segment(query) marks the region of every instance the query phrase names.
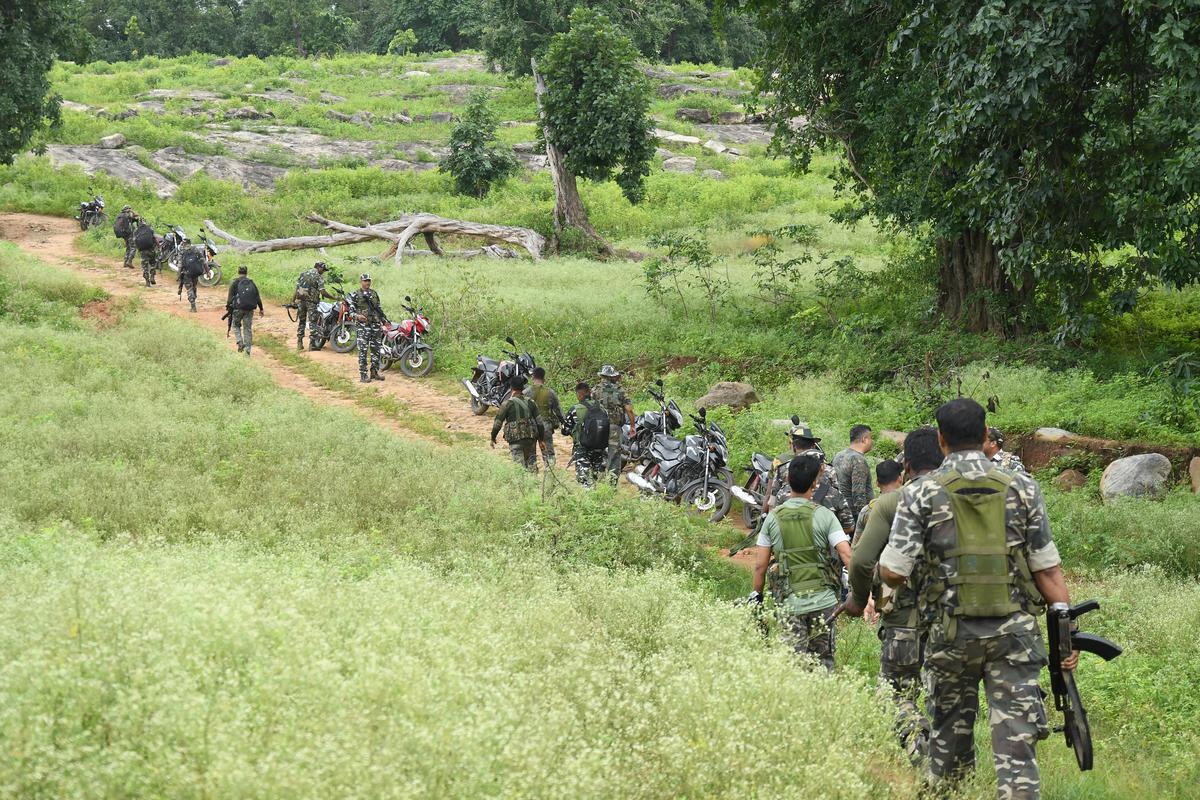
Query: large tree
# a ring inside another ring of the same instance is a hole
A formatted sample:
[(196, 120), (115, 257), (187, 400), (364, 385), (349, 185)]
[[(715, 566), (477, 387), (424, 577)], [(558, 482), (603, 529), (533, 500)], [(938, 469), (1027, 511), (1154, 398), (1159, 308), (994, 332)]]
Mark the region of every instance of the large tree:
[(590, 224), (576, 185), (576, 176), (596, 181), (615, 179), (630, 202), (640, 202), (654, 149), (649, 111), (649, 84), (637, 69), (637, 52), (629, 38), (619, 31), (604, 14), (580, 7), (571, 14), (569, 31), (555, 36), (541, 61), (533, 63), (543, 133), (555, 189), (554, 227), (561, 241), (565, 229), (572, 228), (583, 233), (607, 252), (611, 249)]
[(766, 109), (778, 125), (776, 144), (804, 169), (816, 148), (833, 146), (844, 155), (839, 186), (853, 198), (851, 215), (870, 214), (885, 223), (933, 238), (940, 255), (939, 301), (942, 313), (976, 331), (1010, 332), (1036, 287), (1060, 290), (1065, 303), (1098, 285), (1132, 288), (1153, 280), (1181, 286), (1200, 276), (1200, 18), (1196, 1), (1098, 0), (977, 0), (973, 2), (883, 2), (864, 0), (729, 0), (731, 8), (753, 11), (768, 38), (761, 74)]
[(10, 164), (14, 156), (26, 147), (33, 136), (46, 125), (58, 123), (61, 98), (51, 94), (48, 73), (56, 58), (80, 58), (86, 54), (88, 42), (76, 26), (81, 4), (72, 0), (5, 0), (0, 6), (0, 164)]

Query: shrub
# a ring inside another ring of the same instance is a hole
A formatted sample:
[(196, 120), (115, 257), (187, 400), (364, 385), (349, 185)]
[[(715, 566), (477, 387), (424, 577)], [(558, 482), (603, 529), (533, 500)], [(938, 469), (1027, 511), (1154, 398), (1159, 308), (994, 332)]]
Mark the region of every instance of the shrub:
[(458, 192), (480, 198), (486, 195), (493, 184), (500, 182), (519, 171), (521, 165), (510, 150), (496, 143), (497, 120), (489, 108), (489, 92), (483, 88), (472, 92), (462, 116), (456, 124), (451, 134), (449, 155), (441, 161), (440, 169), (452, 175)]

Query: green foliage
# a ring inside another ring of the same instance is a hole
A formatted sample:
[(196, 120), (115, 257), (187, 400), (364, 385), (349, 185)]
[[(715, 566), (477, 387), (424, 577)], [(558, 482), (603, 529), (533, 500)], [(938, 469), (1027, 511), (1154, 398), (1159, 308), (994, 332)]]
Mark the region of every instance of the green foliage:
[(463, 112), (450, 135), (450, 153), (440, 162), (440, 169), (454, 176), (456, 191), (480, 198), (486, 195), (493, 184), (501, 182), (520, 171), (520, 163), (510, 149), (502, 146), (496, 140), (497, 120), (489, 105), (490, 93), (481, 89), (472, 93)]
[(657, 302), (665, 306), (672, 288), (679, 299), (682, 312), (686, 315), (688, 310), (685, 296), (681, 287), (681, 278), (684, 283), (700, 290), (707, 306), (710, 320), (715, 322), (723, 302), (728, 298), (731, 288), (727, 273), (724, 277), (717, 273), (718, 260), (712, 252), (706, 239), (688, 234), (672, 234), (653, 237), (647, 242), (651, 247), (666, 248), (666, 255), (648, 258), (643, 267), (646, 292)]
[(565, 168), (573, 174), (596, 182), (614, 178), (629, 201), (636, 204), (645, 197), (645, 180), (654, 151), (653, 125), (648, 114), (650, 89), (648, 82), (637, 69), (637, 53), (630, 40), (602, 14), (579, 7), (571, 15), (569, 32), (555, 35), (540, 65), (548, 89), (542, 101), (545, 124), (552, 141), (563, 153)]
[(407, 55), (409, 49), (415, 46), (418, 42), (417, 36), (412, 28), (408, 28), (403, 30), (398, 29), (388, 44), (386, 52), (390, 55)]
[(484, 0), (379, 0), (364, 4), (364, 11), (360, 13), (348, 12), (356, 18), (359, 38), (364, 40), (363, 46), (383, 53), (396, 33), (412, 30), (416, 38), (412, 44), (417, 52), (435, 52), (445, 50), (460, 50), (479, 47), (486, 24)]

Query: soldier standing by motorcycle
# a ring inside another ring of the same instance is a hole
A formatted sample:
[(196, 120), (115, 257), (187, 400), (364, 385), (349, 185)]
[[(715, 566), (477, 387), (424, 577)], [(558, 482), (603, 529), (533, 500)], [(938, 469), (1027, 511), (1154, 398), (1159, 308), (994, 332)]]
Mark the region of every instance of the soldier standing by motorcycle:
[(134, 233), (142, 221), (129, 205), (124, 205), (114, 221), (113, 229), (115, 236), (125, 242), (124, 267), (132, 269), (134, 257), (137, 251), (134, 237)]
[(527, 380), (524, 376), (518, 375), (510, 380), (511, 394), (500, 407), (496, 416), (491, 434), (491, 447), (495, 447), (497, 437), (503, 428), (504, 437), (509, 446), (513, 460), (532, 472), (537, 473), (537, 449), (536, 444), (541, 434), (541, 424), (537, 403), (523, 395)]
[(607, 421), (607, 416), (595, 400), (591, 399), (591, 388), (587, 382), (579, 382), (575, 388), (577, 402), (568, 412), (562, 426), (562, 434), (572, 436), (574, 442), (571, 461), (574, 465), (578, 483), (586, 487), (591, 487), (600, 473), (604, 471), (607, 454), (607, 446), (589, 449), (585, 437), (585, 423), (590, 415), (596, 412), (601, 415), (601, 426)]
[(553, 439), (555, 428), (563, 423), (563, 416), (559, 399), (555, 391), (545, 384), (545, 368), (535, 367), (532, 373), (532, 383), (526, 390), (525, 395), (537, 404), (541, 421), (542, 434), (538, 441), (545, 465), (552, 468), (556, 462)]
[(320, 335), (320, 319), (318, 305), (322, 296), (331, 301), (337, 299), (323, 288), (325, 283), (324, 274), (328, 268), (325, 262), (319, 261), (314, 264), (313, 268), (302, 273), (297, 279), (294, 300), (297, 306), (298, 323), (297, 334), (297, 350), (303, 350), (303, 342), (306, 324), (308, 325), (310, 350), (319, 350), (324, 343)]
[[(360, 382), (379, 381), (385, 380), (379, 372), (382, 337), (381, 325), (385, 318), (378, 295), (371, 287), (371, 276), (364, 272), (360, 277), (360, 289), (350, 294), (347, 298), (350, 310), (357, 322), (356, 331), (360, 377)], [(370, 368), (368, 374), (368, 360)]]
[(605, 364), (598, 373), (601, 383), (593, 389), (593, 399), (597, 401), (609, 416), (610, 426), (606, 468), (610, 482), (615, 485), (623, 468), (623, 459), (621, 447), (621, 434), (622, 426), (626, 420), (630, 426), (629, 435), (631, 439), (636, 437), (635, 419), (631, 403), (619, 384), (621, 374), (614, 366)]

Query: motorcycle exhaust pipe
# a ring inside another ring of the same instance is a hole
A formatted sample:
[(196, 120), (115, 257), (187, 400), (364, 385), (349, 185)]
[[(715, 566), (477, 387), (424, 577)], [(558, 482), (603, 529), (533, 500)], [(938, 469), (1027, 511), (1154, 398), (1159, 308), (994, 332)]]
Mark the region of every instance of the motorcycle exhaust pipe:
[(747, 505), (757, 507), (761, 505), (760, 500), (752, 495), (741, 486), (735, 485), (731, 487), (731, 493), (738, 499)]
[(472, 382), (465, 378), (462, 379), (462, 383), (474, 399), (481, 400), (478, 390)]
[(656, 487), (638, 473), (630, 472), (625, 476), (629, 482), (642, 491), (649, 493), (657, 493)]

